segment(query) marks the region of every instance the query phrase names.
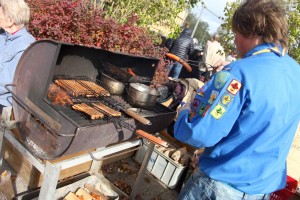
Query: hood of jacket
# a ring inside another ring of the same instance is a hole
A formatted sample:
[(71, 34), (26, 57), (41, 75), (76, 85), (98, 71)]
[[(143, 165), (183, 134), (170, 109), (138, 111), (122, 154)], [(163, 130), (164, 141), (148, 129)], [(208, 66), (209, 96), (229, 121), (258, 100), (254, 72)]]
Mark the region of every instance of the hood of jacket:
[(182, 31), (181, 35), (185, 35), (189, 37), (191, 37), (192, 33), (192, 29), (186, 28)]

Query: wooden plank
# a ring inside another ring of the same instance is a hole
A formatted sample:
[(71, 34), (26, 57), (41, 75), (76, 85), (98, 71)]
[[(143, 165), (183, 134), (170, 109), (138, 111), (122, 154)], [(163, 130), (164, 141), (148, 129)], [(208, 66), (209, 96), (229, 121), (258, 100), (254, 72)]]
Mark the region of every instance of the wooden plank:
[[(41, 173), (14, 147), (13, 146), (9, 141), (5, 139), (4, 142), (4, 158), (16, 173), (21, 176), (28, 185), (30, 189), (36, 188), (41, 186), (43, 177)], [(78, 165), (61, 171), (60, 173), (59, 180), (62, 180), (66, 178), (70, 177), (89, 171), (92, 163), (92, 161), (88, 161), (90, 162), (83, 163)], [(77, 156), (82, 155), (86, 153), (86, 151), (82, 151), (77, 153), (65, 156), (62, 157), (55, 160), (52, 160), (49, 162), (54, 163), (58, 162)], [(91, 149), (92, 152), (96, 149)]]

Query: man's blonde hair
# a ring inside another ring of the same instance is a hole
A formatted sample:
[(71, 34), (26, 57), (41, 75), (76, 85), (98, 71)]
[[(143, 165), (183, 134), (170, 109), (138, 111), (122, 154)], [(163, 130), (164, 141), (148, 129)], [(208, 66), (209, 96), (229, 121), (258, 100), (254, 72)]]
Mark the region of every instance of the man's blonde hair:
[(30, 9), (29, 7), (24, 0), (0, 0), (0, 2), (1, 8), (5, 17), (13, 21), (17, 26), (24, 27), (24, 25), (28, 24), (30, 19)]

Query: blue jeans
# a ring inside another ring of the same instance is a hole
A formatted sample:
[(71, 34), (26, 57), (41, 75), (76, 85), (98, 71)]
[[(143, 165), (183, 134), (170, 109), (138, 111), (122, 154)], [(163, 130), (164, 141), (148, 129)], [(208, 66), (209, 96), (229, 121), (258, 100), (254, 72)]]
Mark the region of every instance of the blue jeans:
[(176, 62), (172, 65), (169, 65), (169, 75), (167, 76), (174, 78), (178, 78), (180, 74), (182, 68), (182, 64), (178, 63), (180, 62)]
[(269, 194), (258, 194), (250, 195), (252, 194), (247, 194), (232, 187), (220, 181), (212, 179), (202, 172), (203, 171), (198, 170), (198, 171), (193, 173), (184, 186), (181, 190), (178, 199), (181, 200), (243, 200), (241, 199), (250, 200), (269, 200)]

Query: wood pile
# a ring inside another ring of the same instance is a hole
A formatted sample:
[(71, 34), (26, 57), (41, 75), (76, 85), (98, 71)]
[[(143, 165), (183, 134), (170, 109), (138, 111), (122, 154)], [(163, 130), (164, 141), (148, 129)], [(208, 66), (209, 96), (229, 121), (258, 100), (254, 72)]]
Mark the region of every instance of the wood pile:
[(109, 198), (107, 197), (93, 186), (93, 185), (86, 183), (82, 189), (82, 187), (78, 188), (76, 192), (75, 193), (71, 192), (70, 192), (65, 196), (63, 200), (108, 200)]

